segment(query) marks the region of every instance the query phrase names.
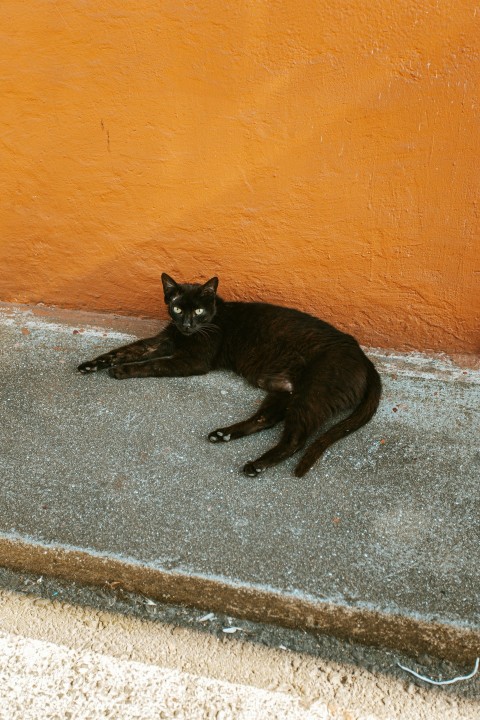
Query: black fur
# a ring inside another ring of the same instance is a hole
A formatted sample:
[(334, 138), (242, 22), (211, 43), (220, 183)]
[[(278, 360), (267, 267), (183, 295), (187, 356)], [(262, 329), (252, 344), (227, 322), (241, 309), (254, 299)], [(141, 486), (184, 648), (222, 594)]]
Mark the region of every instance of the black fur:
[(324, 321), (297, 310), (263, 303), (223, 301), (216, 293), (219, 279), (213, 278), (204, 284), (180, 284), (164, 273), (162, 278), (165, 300), (172, 321), (157, 335), (119, 348), (80, 365), (78, 371), (88, 373), (108, 368), (109, 375), (118, 379), (153, 376), (182, 376), (202, 374), (218, 369), (230, 369), (244, 377), (252, 384), (266, 390), (267, 394), (258, 411), (245, 421), (213, 431), (209, 436), (211, 442), (224, 442), (246, 436), (285, 421), (280, 442), (255, 460), (244, 465), (244, 473), (254, 477), (266, 468), (282, 461), (303, 448), (308, 440), (328, 420), (340, 412), (351, 410), (351, 414), (315, 439), (301, 458), (295, 470), (297, 477), (303, 476), (330, 445), (368, 422), (377, 410), (381, 393), (381, 381), (376, 369), (353, 337), (340, 331)]

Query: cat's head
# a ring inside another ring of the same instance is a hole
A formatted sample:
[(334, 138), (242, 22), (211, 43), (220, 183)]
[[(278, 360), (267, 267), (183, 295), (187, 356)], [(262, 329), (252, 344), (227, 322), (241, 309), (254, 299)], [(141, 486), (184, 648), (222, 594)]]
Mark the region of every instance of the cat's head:
[(216, 311), (216, 292), (218, 285), (218, 277), (213, 277), (204, 284), (177, 284), (168, 274), (162, 273), (162, 280), (164, 291), (165, 303), (167, 304), (169, 313), (175, 325), (182, 334), (190, 335), (200, 330), (211, 323)]

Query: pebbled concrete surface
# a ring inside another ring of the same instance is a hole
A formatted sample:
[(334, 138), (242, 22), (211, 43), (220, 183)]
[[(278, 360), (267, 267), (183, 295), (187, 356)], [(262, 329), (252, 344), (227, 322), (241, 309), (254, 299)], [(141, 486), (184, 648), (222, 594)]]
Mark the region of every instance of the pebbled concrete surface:
[(448, 679), (471, 672), (471, 668), (423, 656), (420, 663), (392, 651), (377, 649), (270, 625), (263, 625), (160, 603), (113, 589), (77, 586), (70, 582), (0, 570), (0, 683), (2, 690), (0, 720), (28, 720), (68, 718), (74, 706), (75, 720), (112, 717), (128, 720), (168, 719), (205, 720), (415, 720), (479, 720), (480, 676), (458, 683), (437, 687), (416, 679), (398, 667), (397, 662), (435, 679)]
[(479, 429), (480, 370), (451, 363), (447, 358), (371, 353), (383, 376), (385, 397), (371, 424), (333, 447), (301, 482), (291, 474), (294, 459), (251, 481), (239, 472), (243, 464), (274, 442), (278, 429), (219, 447), (206, 441), (209, 430), (248, 415), (263, 395), (232, 374), (218, 373), (196, 378), (114, 381), (105, 374), (83, 377), (74, 372), (77, 363), (125, 342), (133, 335), (150, 335), (160, 326), (145, 321), (6, 306), (1, 306), (0, 565), (57, 575), (85, 582), (119, 581), (125, 588), (175, 602), (394, 647), (411, 653), (428, 652), (447, 658), (469, 660), (479, 654), (480, 626), (478, 557), (480, 535), (478, 479), (480, 468)]

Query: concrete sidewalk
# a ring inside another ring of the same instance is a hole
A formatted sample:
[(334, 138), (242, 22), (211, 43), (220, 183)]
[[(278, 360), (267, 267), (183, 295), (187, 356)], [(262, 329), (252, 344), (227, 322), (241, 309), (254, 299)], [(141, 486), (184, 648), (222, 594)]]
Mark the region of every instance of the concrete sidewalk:
[(207, 442), (208, 431), (248, 415), (263, 395), (232, 374), (219, 373), (183, 379), (112, 380), (104, 373), (84, 377), (74, 371), (79, 362), (128, 341), (132, 335), (145, 336), (158, 330), (158, 323), (3, 305), (0, 309), (2, 339), (0, 349), (0, 565), (93, 583), (118, 582), (125, 588), (157, 598), (247, 618), (325, 632), (366, 643), (383, 645), (413, 654), (428, 652), (449, 659), (469, 662), (480, 654), (479, 503), (480, 450), (479, 445), (480, 371), (456, 366), (446, 359), (422, 356), (370, 353), (382, 375), (385, 391), (379, 412), (368, 426), (333, 447), (304, 479), (292, 476), (295, 458), (253, 480), (241, 474), (242, 465), (274, 442), (278, 429), (220, 446)]

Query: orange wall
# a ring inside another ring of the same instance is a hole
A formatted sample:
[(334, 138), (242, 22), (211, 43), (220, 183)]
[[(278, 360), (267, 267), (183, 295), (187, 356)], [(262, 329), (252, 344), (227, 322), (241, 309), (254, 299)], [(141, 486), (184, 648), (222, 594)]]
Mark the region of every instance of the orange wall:
[(181, 280), (205, 279), (217, 273), (226, 298), (258, 298), (299, 306), (332, 321), (370, 345), (468, 352), (479, 350), (480, 282), (479, 207), (480, 141), (478, 84), (480, 75), (480, 7), (477, 0), (337, 0), (137, 0), (134, 4), (121, 0), (2, 0), (0, 5), (1, 103), (0, 219), (0, 300), (154, 315), (162, 312), (160, 274), (164, 270)]

